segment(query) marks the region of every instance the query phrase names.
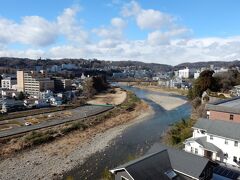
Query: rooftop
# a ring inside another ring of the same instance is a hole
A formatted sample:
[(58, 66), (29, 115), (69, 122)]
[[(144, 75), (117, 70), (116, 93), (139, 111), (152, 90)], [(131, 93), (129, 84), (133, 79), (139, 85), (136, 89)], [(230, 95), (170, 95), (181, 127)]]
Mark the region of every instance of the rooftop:
[(221, 151), (218, 147), (211, 143), (207, 142), (207, 140), (206, 136), (204, 137), (194, 138), (190, 138), (186, 140), (186, 142), (190, 141), (194, 141), (201, 145), (204, 149), (209, 150), (213, 152), (221, 152)]
[(222, 112), (227, 112), (231, 113), (240, 114), (240, 97), (236, 97), (234, 98), (221, 100), (211, 103), (207, 104), (206, 107), (207, 110), (219, 111)]
[(192, 127), (194, 128), (206, 130), (208, 134), (216, 135), (218, 136), (227, 138), (236, 140), (240, 140), (240, 124), (236, 122), (231, 121), (215, 120), (211, 120), (203, 118), (199, 118), (195, 125)]
[[(189, 177), (199, 178), (201, 175), (203, 170), (207, 165), (209, 161), (205, 158), (188, 153), (187, 152), (170, 148), (159, 150), (160, 148), (157, 147), (159, 152), (152, 153), (140, 158), (120, 166), (110, 171), (115, 172), (125, 170), (135, 179), (141, 180), (142, 179), (163, 179), (161, 180), (169, 179), (168, 175), (170, 171), (178, 174), (178, 179), (189, 179)], [(189, 176), (182, 176), (183, 174)]]

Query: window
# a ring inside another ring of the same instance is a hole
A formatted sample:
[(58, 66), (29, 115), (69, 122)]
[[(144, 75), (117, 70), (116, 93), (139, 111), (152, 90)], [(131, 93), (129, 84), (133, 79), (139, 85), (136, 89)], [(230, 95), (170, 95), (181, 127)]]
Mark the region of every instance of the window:
[(237, 157), (235, 155), (233, 158), (234, 163), (235, 162), (237, 162)]
[(210, 140), (213, 140), (213, 135), (210, 135)]
[(234, 146), (237, 147), (238, 147), (238, 141), (234, 141)]
[(228, 145), (228, 141), (229, 140), (225, 139), (225, 144)]
[(193, 154), (194, 150), (193, 147), (191, 147), (191, 151)]
[(195, 148), (195, 154), (198, 154), (198, 150), (199, 149)]
[(230, 120), (233, 120), (234, 119), (234, 115), (231, 114), (230, 116)]

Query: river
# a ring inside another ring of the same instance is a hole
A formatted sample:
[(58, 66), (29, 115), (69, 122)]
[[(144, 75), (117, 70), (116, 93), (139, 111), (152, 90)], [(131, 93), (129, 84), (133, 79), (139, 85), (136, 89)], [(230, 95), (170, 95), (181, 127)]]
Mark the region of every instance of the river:
[(119, 136), (113, 140), (109, 146), (102, 151), (94, 154), (86, 160), (84, 164), (80, 165), (68, 172), (64, 176), (64, 180), (69, 176), (73, 177), (73, 179), (89, 179), (91, 180), (100, 179), (104, 170), (106, 171), (121, 164), (126, 162), (145, 153), (156, 143), (161, 142), (161, 138), (165, 131), (168, 129), (169, 125), (174, 123), (182, 119), (190, 116), (191, 110), (191, 105), (187, 103), (173, 110), (168, 111), (164, 109), (159, 105), (147, 98), (147, 94), (159, 94), (167, 96), (173, 96), (183, 98), (182, 96), (166, 94), (144, 90), (139, 89), (134, 87), (122, 86), (125, 89), (133, 91), (138, 97), (146, 101), (153, 109), (155, 113), (151, 116), (147, 117), (142, 121), (128, 128)]

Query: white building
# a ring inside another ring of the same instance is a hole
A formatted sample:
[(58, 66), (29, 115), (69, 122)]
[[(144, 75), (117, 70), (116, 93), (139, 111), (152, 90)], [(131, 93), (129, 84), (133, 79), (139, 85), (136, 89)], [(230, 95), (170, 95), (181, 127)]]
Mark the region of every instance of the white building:
[(187, 67), (184, 69), (182, 69), (178, 71), (178, 76), (181, 78), (188, 78), (192, 75), (194, 74), (195, 70), (194, 69), (190, 69)]
[(197, 70), (194, 74), (194, 79), (196, 79), (201, 75), (199, 74), (203, 71)]
[(240, 96), (240, 85), (236, 85), (238, 86), (234, 86), (234, 87), (231, 91), (230, 89), (230, 93), (234, 96)]
[(10, 89), (14, 88), (12, 87), (17, 84), (17, 79), (15, 78), (8, 77), (1, 80), (1, 82), (2, 88)]
[(214, 161), (219, 161), (231, 165), (235, 166), (240, 167), (240, 123), (228, 121), (216, 120), (212, 120), (200, 118), (197, 122), (193, 127), (193, 136), (184, 142), (185, 146), (184, 150), (191, 153), (201, 156), (204, 156)]

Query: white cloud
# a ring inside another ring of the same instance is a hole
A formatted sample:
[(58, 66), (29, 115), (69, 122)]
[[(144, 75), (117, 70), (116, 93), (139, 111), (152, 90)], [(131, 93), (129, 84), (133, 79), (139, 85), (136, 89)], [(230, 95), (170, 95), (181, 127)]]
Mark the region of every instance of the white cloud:
[(63, 15), (58, 16), (57, 19), (57, 25), (59, 29), (59, 33), (65, 35), (69, 40), (79, 42), (84, 42), (84, 43), (88, 41), (88, 33), (82, 29), (81, 25), (80, 24), (76, 19), (76, 16), (80, 9), (78, 5), (77, 7), (70, 8), (66, 8), (62, 14)]
[(135, 1), (131, 1), (131, 2), (124, 5), (122, 9), (121, 13), (123, 16), (124, 17), (135, 16), (139, 14), (142, 10), (142, 9), (139, 4)]
[(203, 38), (183, 40), (180, 39), (170, 40), (168, 44), (162, 45), (157, 45), (149, 44), (148, 40), (137, 40), (133, 41), (127, 40), (118, 41), (116, 44), (115, 41), (107, 40), (103, 40), (96, 44), (88, 44), (82, 47), (70, 45), (59, 46), (53, 47), (48, 50), (34, 49), (30, 49), (22, 51), (4, 49), (0, 49), (0, 56), (7, 56), (24, 57), (37, 58), (41, 57), (52, 58), (94, 58), (110, 60), (136, 60), (141, 61), (176, 65), (182, 62), (206, 61), (219, 60), (233, 60), (240, 59), (240, 37), (236, 36), (237, 37), (219, 38)]
[(172, 39), (183, 37), (189, 32), (189, 30), (185, 28), (181, 28), (177, 29), (174, 29), (169, 31), (163, 32), (158, 30), (150, 33), (148, 35), (147, 41), (148, 39), (149, 44), (154, 45), (168, 45)]
[(122, 18), (116, 17), (117, 18), (113, 18), (111, 21), (112, 26), (113, 26), (119, 29), (122, 29), (126, 27), (126, 23)]
[(137, 15), (136, 19), (138, 26), (142, 29), (162, 29), (167, 28), (171, 26), (173, 22), (173, 17), (171, 17), (171, 16), (156, 10), (148, 9), (150, 10), (143, 10)]
[(71, 41), (86, 42), (89, 35), (84, 31), (82, 29), (80, 25), (76, 20), (76, 14), (80, 8), (72, 7), (74, 8), (68, 8), (64, 10), (63, 14), (57, 17), (57, 21), (49, 21), (39, 16), (27, 16), (23, 17), (20, 23), (4, 18), (0, 18), (0, 43), (6, 43), (4, 44), (14, 43), (18, 43), (30, 45), (35, 46), (41, 46), (41, 47), (50, 45), (55, 43), (57, 39), (60, 35), (64, 35), (67, 39)]
[(175, 18), (172, 16), (166, 13), (161, 12), (161, 11), (150, 9), (144, 9), (135, 1), (131, 1), (131, 2), (123, 6), (121, 14), (124, 16), (122, 17), (127, 17), (131, 16), (135, 17), (137, 25), (142, 29), (158, 30), (163, 29), (168, 29), (175, 25)]

